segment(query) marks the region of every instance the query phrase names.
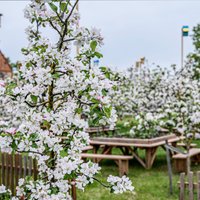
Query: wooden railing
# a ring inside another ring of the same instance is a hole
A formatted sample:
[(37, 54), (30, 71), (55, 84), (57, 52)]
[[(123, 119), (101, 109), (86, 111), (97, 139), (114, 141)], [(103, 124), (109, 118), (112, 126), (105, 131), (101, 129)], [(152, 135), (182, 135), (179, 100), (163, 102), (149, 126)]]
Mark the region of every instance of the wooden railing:
[[(180, 182), (178, 182), (179, 188), (180, 189), (179, 200), (187, 200), (185, 199), (193, 200), (195, 199), (200, 200), (200, 171), (198, 171), (196, 181), (193, 180), (193, 172), (190, 172), (187, 177), (187, 179), (185, 182), (185, 173), (181, 173), (180, 176)], [(188, 192), (188, 196), (187, 194)]]

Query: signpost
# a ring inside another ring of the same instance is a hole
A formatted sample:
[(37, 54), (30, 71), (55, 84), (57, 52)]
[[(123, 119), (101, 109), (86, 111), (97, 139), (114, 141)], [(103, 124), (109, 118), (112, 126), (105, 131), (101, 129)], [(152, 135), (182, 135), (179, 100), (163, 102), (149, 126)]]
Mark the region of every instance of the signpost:
[(0, 13), (0, 29), (1, 27), (1, 18), (3, 15), (4, 14)]
[(181, 30), (181, 66), (183, 69), (184, 61), (184, 37), (188, 37), (189, 35), (189, 26), (183, 26)]

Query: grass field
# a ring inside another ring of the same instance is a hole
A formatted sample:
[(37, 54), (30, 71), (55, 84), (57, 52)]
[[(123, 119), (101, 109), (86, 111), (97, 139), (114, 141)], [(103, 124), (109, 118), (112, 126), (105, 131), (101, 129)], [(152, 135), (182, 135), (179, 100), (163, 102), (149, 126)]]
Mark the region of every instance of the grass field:
[[(158, 151), (156, 159), (152, 169), (148, 170), (144, 169), (136, 160), (131, 160), (130, 165), (129, 176), (132, 181), (135, 188), (135, 194), (131, 193), (127, 193), (120, 195), (110, 194), (108, 190), (96, 182), (94, 184), (90, 185), (86, 188), (84, 192), (78, 192), (78, 200), (178, 200), (178, 191), (177, 182), (179, 179), (179, 174), (173, 172), (173, 191), (174, 189), (173, 195), (169, 195), (169, 182), (167, 170), (166, 155), (164, 150), (160, 148)], [(97, 177), (102, 181), (106, 181), (106, 177), (110, 174), (114, 175), (118, 175), (118, 169), (114, 162), (105, 160), (101, 162), (102, 169), (102, 173)], [(193, 166), (192, 169), (194, 171), (200, 170), (200, 165), (196, 166)], [(198, 147), (200, 147), (200, 142), (198, 142)]]

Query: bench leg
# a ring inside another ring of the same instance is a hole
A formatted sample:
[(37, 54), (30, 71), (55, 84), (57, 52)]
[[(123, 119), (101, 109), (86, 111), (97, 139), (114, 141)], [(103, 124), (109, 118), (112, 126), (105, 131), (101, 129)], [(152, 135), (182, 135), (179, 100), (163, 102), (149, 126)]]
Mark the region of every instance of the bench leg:
[(187, 163), (186, 159), (175, 159), (174, 162), (174, 167), (176, 172), (183, 172), (187, 173)]
[(200, 163), (200, 155), (199, 154), (197, 155), (192, 158), (191, 157), (191, 162), (198, 163)]
[(146, 147), (145, 152), (146, 150), (145, 155), (146, 169), (150, 169), (152, 166), (156, 156), (157, 147), (153, 147), (151, 148), (147, 148)]
[(119, 175), (120, 177), (124, 175), (127, 175), (128, 174), (129, 166), (129, 161), (127, 160), (119, 160), (118, 163), (119, 171)]

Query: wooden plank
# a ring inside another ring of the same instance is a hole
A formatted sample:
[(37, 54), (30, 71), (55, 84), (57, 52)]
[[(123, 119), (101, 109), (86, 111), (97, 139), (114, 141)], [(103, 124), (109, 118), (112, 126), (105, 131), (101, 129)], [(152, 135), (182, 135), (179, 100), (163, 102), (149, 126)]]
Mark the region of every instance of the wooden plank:
[(193, 188), (193, 172), (189, 172), (188, 176), (189, 188), (189, 200), (193, 200), (194, 199)]
[(14, 168), (15, 180), (15, 185), (17, 186), (18, 185), (19, 173), (19, 154), (15, 154), (15, 164)]
[(166, 141), (165, 149), (166, 147), (165, 151), (166, 149), (166, 157), (168, 170), (169, 182), (169, 187), (170, 195), (174, 194), (173, 193), (172, 180), (172, 170), (170, 156), (170, 151), (167, 145), (168, 145), (168, 141)]
[(11, 190), (13, 194), (15, 190), (14, 177), (14, 156), (15, 155), (11, 154), (11, 160), (10, 165), (11, 165), (10, 169), (11, 171), (10, 176)]
[(25, 178), (27, 176), (28, 172), (27, 173), (28, 169), (27, 171), (28, 163), (28, 158), (26, 154), (24, 157), (23, 155), (23, 177)]
[(108, 126), (103, 127), (105, 126), (101, 127), (90, 127), (87, 129), (86, 130), (87, 133), (94, 133), (109, 132), (116, 131), (117, 129), (118, 128), (114, 128), (112, 129)]
[(93, 150), (93, 146), (89, 145), (84, 147), (83, 146), (82, 151), (84, 151)]
[(152, 149), (151, 148), (147, 148), (149, 149), (146, 149), (145, 156), (146, 168), (149, 169), (151, 168), (151, 153)]
[(118, 165), (119, 171), (119, 175), (121, 178), (124, 174), (123, 173), (123, 169), (122, 160), (118, 160)]
[(137, 148), (133, 148), (133, 150), (131, 147), (127, 147), (132, 153), (133, 157), (136, 158), (137, 161), (145, 168), (146, 168), (146, 164), (144, 160), (143, 162), (143, 159), (139, 157), (138, 153), (137, 152)]
[(119, 176), (122, 177), (123, 175), (127, 175), (128, 173), (129, 165), (129, 161), (127, 160), (118, 160), (117, 163), (118, 164)]
[(185, 159), (175, 159), (174, 162), (174, 168), (176, 172), (187, 172), (187, 164)]
[(5, 185), (5, 153), (2, 152), (2, 175), (1, 173), (2, 177), (2, 184)]
[(188, 155), (190, 156), (188, 157), (190, 157), (200, 154), (200, 148), (192, 148), (189, 150), (189, 154), (184, 154), (179, 153), (173, 156), (173, 159), (187, 159)]
[(128, 175), (129, 165), (129, 161), (127, 160), (121, 160), (121, 162), (122, 168), (121, 166), (122, 171), (121, 175), (123, 176), (124, 175)]
[(23, 173), (23, 165), (22, 158), (23, 158), (21, 154), (19, 154), (19, 168), (18, 172), (19, 174), (19, 178), (22, 178), (23, 176), (22, 171)]
[(10, 154), (6, 153), (6, 164), (5, 171), (6, 177), (5, 175), (6, 183), (5, 185), (8, 187), (9, 185), (9, 155)]
[[(110, 146), (105, 146), (102, 152), (103, 155), (108, 155), (112, 154), (112, 148), (114, 147)], [(99, 163), (103, 158), (104, 157), (97, 159), (95, 160), (94, 158), (94, 162), (95, 162)]]
[(180, 193), (179, 200), (184, 200), (185, 199), (184, 195), (185, 191), (185, 182), (184, 184), (185, 178), (185, 173), (181, 173), (180, 176)]
[(171, 135), (167, 135), (163, 136), (150, 139), (127, 138), (110, 138), (96, 137), (91, 139), (91, 142), (97, 141), (102, 142), (109, 142), (113, 143), (111, 142), (124, 143), (129, 143), (135, 145), (133, 146), (141, 144), (144, 145), (153, 145), (155, 143), (161, 144), (165, 144), (165, 140), (168, 140), (169, 142), (178, 141), (182, 138), (177, 137), (175, 134), (169, 134)]
[[(105, 141), (93, 140), (94, 139), (90, 140), (90, 145), (104, 145), (115, 146), (130, 147), (135, 146), (133, 147), (145, 148), (149, 148), (161, 146), (165, 144), (165, 141), (158, 142), (152, 143), (138, 143), (130, 142), (122, 141), (118, 142), (114, 141)], [(180, 139), (177, 139), (173, 140), (169, 140), (169, 142), (175, 142), (179, 140)]]
[(157, 147), (153, 147), (155, 148), (147, 148), (145, 153), (145, 157), (146, 167), (148, 169), (150, 169), (152, 166), (156, 156)]
[(33, 169), (32, 165), (32, 161), (33, 161), (32, 157), (29, 156), (28, 159), (28, 175), (31, 176), (32, 174), (32, 167)]
[(35, 181), (37, 178), (37, 163), (36, 159), (33, 159), (33, 175)]
[[(177, 143), (177, 146), (186, 148), (187, 145), (185, 143), (181, 142), (182, 143)], [(190, 145), (190, 149), (192, 147), (193, 148), (197, 146), (197, 144), (191, 143)]]
[(107, 155), (103, 154), (90, 154), (82, 153), (81, 156), (83, 158), (100, 158), (104, 159), (119, 160), (129, 160), (133, 158), (133, 156), (118, 155), (109, 155), (105, 154)]
[(197, 199), (199, 200), (200, 198), (200, 171), (198, 171), (197, 174)]
[(156, 147), (152, 149), (152, 153), (151, 157), (152, 155), (151, 162), (151, 168), (153, 165), (154, 161), (156, 157), (157, 147)]

